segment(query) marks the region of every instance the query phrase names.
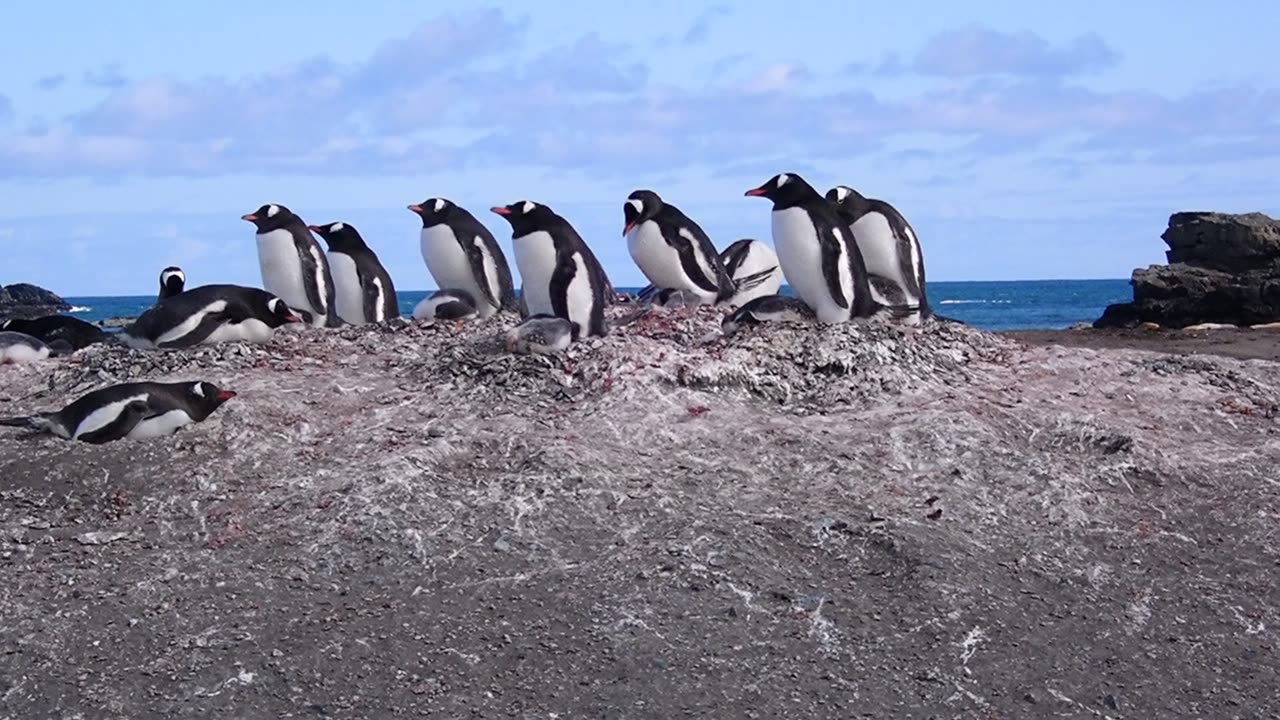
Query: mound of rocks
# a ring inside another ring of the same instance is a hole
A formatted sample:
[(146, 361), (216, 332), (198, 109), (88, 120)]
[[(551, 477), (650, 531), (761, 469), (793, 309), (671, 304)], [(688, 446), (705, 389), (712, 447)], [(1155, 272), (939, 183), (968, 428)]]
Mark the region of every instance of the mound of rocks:
[(1262, 213), (1230, 214), (1207, 212), (1180, 212), (1172, 215), (1162, 238), (1171, 249), (1166, 253), (1169, 264), (1134, 270), (1131, 281), (1134, 289), (1133, 302), (1110, 305), (1093, 325), (1098, 328), (1133, 327), (1146, 322), (1176, 328), (1209, 323), (1247, 326), (1280, 321), (1280, 222)]
[(50, 291), (31, 284), (21, 283), (0, 287), (0, 319), (16, 318), (27, 319), (70, 311), (71, 306), (59, 296)]

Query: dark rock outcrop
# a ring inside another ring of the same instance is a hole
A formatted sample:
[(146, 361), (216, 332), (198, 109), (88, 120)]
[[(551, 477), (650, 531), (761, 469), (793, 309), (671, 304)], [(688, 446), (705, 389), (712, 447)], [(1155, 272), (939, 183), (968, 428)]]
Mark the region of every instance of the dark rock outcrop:
[(59, 296), (49, 291), (34, 285), (22, 283), (0, 287), (0, 318), (34, 318), (69, 311), (72, 307)]
[(1161, 237), (1171, 249), (1166, 253), (1169, 264), (1136, 269), (1131, 280), (1134, 290), (1134, 301), (1109, 306), (1093, 327), (1133, 327), (1143, 322), (1178, 328), (1201, 323), (1224, 323), (1244, 326), (1280, 321), (1280, 222), (1262, 213), (1251, 213), (1238, 215), (1206, 212), (1182, 212), (1171, 215), (1168, 227)]

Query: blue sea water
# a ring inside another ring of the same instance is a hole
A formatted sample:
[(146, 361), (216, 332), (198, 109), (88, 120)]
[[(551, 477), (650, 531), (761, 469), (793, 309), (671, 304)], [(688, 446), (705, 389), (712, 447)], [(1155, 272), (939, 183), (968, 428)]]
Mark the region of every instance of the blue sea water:
[[(937, 313), (991, 331), (1026, 329), (1062, 329), (1078, 322), (1093, 322), (1108, 304), (1131, 300), (1132, 294), (1128, 279), (1070, 280), (934, 282), (928, 284), (929, 297)], [(155, 295), (142, 296), (94, 297), (67, 297), (74, 316), (91, 322), (114, 317), (135, 317), (154, 303)], [(407, 291), (398, 293), (402, 314), (409, 315), (414, 307), (430, 291)], [(635, 292), (638, 288), (618, 288), (625, 292)]]

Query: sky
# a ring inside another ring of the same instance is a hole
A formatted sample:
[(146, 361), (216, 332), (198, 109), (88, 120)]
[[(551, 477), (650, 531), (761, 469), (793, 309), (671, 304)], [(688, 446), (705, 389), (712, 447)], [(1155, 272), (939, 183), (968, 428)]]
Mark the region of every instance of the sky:
[(167, 264), (185, 268), (189, 283), (260, 284), (252, 226), (239, 218), (266, 203), (283, 203), (314, 225), (339, 220), (356, 225), (403, 291), (433, 287), (418, 250), (419, 221), (404, 206), (442, 195), (468, 208), (494, 232), (514, 268), (509, 226), (487, 208), (529, 198), (549, 205), (576, 226), (620, 287), (645, 284), (622, 238), (623, 202), (635, 188), (653, 189), (700, 223), (720, 249), (743, 236), (770, 241), (769, 202), (742, 194), (780, 172), (799, 173), (821, 192), (840, 183), (894, 204), (918, 231), (930, 280), (1117, 278), (1164, 259), (1161, 235), (1171, 212), (1186, 210), (1280, 213), (1280, 74), (1274, 73), (1274, 32), (1280, 5), (1258, 0), (1218, 4), (1134, 0), (1125, 3), (745, 2), (721, 4), (508, 1), (499, 6), (412, 2), (147, 3), (121, 0), (92, 4), (22, 3), (6, 9), (6, 39), (0, 47), (0, 283), (33, 282), (67, 296), (151, 294)]

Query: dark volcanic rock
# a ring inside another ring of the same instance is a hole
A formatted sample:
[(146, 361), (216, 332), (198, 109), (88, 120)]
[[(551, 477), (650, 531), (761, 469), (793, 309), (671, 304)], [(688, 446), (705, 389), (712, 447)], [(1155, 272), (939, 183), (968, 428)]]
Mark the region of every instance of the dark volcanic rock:
[(1170, 264), (1135, 270), (1131, 280), (1134, 290), (1134, 301), (1109, 306), (1094, 327), (1133, 327), (1142, 322), (1153, 322), (1165, 327), (1182, 327), (1202, 323), (1224, 323), (1236, 325), (1251, 325), (1280, 321), (1280, 222), (1260, 213), (1238, 215), (1198, 212), (1183, 212), (1172, 215), (1162, 238), (1171, 249), (1166, 253)]
[(34, 285), (21, 283), (0, 287), (0, 318), (34, 318), (69, 311), (72, 307), (59, 296), (49, 291)]

